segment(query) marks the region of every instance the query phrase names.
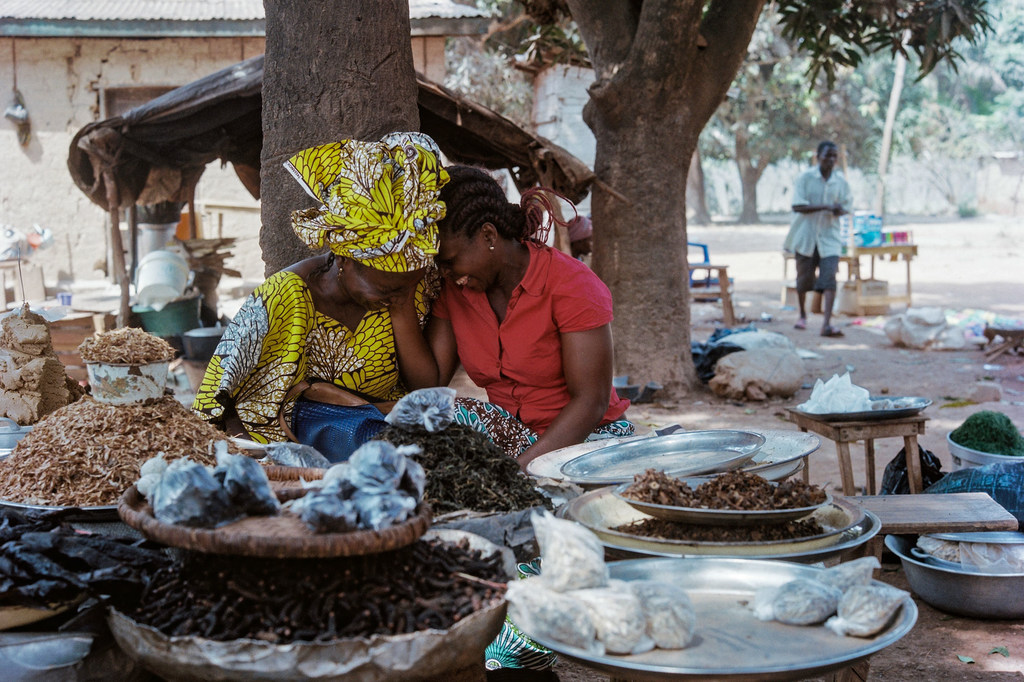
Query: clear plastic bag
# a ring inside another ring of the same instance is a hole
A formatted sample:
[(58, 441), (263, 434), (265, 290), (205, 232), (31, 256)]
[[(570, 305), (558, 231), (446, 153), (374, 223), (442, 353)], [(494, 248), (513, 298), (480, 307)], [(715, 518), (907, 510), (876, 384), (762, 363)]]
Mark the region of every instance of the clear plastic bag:
[(576, 590), (567, 594), (585, 603), (596, 632), (597, 639), (602, 642), (607, 652), (614, 654), (636, 654), (645, 652), (654, 648), (656, 642), (646, 634), (646, 618), (639, 599), (626, 582), (613, 580), (606, 587)]
[(842, 594), (838, 589), (815, 580), (806, 578), (797, 578), (778, 587), (757, 591), (752, 606), (755, 616), (761, 620), (773, 620), (792, 625), (809, 625), (823, 622), (835, 613)]
[(845, 592), (838, 606), (837, 615), (829, 619), (824, 625), (838, 635), (851, 635), (861, 637), (868, 637), (884, 629), (906, 599), (910, 598), (910, 593), (887, 585), (873, 584), (869, 585), (855, 585)]
[(454, 406), (456, 391), (448, 387), (435, 387), (412, 391), (400, 399), (385, 418), (385, 421), (392, 425), (412, 429), (424, 429), (431, 433), (437, 433), (448, 427), (454, 421)]
[(866, 585), (871, 583), (874, 570), (878, 569), (882, 566), (875, 556), (867, 556), (848, 562), (841, 563), (836, 566), (823, 570), (816, 579), (824, 584), (833, 586), (844, 593), (851, 587), (855, 585)]
[(165, 452), (159, 451), (156, 456), (152, 457), (142, 464), (140, 468), (140, 478), (136, 483), (136, 487), (139, 493), (147, 499), (151, 498), (152, 492), (169, 465), (165, 458)]
[(195, 527), (213, 527), (237, 518), (238, 514), (232, 510), (228, 496), (220, 484), (206, 468), (195, 462), (183, 458), (172, 462), (154, 486), (150, 500), (155, 516), (160, 522)]
[(310, 492), (289, 505), (291, 510), (298, 515), (305, 524), (315, 533), (346, 532), (354, 530), (358, 527), (359, 514), (353, 501), (339, 496), (334, 485), (322, 490)]
[(596, 639), (596, 630), (587, 608), (582, 602), (568, 594), (552, 591), (545, 586), (545, 581), (538, 577), (519, 580), (509, 583), (505, 596), (509, 604), (508, 618), (527, 636), (553, 640), (595, 655), (604, 655), (605, 646)]
[(969, 542), (960, 542), (960, 563), (966, 569), (992, 574), (999, 573), (1024, 573), (1024, 544), (1004, 544)]
[(684, 590), (674, 585), (655, 581), (635, 581), (629, 583), (629, 587), (639, 599), (645, 618), (645, 631), (659, 649), (682, 649), (692, 640), (696, 621), (696, 615), (692, 602)]
[(276, 514), (280, 510), (280, 505), (263, 468), (256, 460), (244, 455), (227, 454), (227, 444), (221, 440), (217, 445), (217, 465), (213, 472), (213, 477), (220, 483), (227, 495), (233, 508), (250, 516), (263, 516)]
[(266, 457), (271, 463), (282, 466), (309, 468), (329, 468), (332, 464), (326, 457), (312, 446), (293, 442), (274, 442), (263, 447)]
[(548, 588), (560, 592), (572, 590), (602, 587), (608, 584), (608, 570), (604, 560), (604, 548), (599, 538), (592, 532), (575, 522), (559, 519), (544, 509), (530, 515), (541, 554), (543, 577)]
[(406, 521), (413, 513), (417, 505), (417, 501), (404, 492), (394, 491), (387, 493), (369, 493), (358, 491), (350, 498), (358, 512), (359, 526), (363, 528), (377, 530)]
[(420, 447), (415, 445), (397, 447), (384, 441), (370, 441), (357, 449), (348, 460), (349, 466), (348, 479), (362, 492), (385, 493), (397, 490), (405, 472), (407, 454), (420, 452)]

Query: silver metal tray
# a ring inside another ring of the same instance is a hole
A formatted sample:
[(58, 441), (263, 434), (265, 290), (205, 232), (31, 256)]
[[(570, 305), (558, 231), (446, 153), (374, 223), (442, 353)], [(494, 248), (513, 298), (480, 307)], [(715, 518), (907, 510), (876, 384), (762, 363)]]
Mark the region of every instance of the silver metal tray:
[(549, 478), (560, 480), (565, 478), (561, 471), (561, 466), (571, 460), (588, 453), (621, 443), (656, 437), (653, 433), (645, 435), (626, 437), (619, 437), (585, 442), (565, 447), (544, 454), (527, 463), (526, 474), (539, 478)]
[(956, 542), (966, 542), (996, 544), (1024, 544), (1024, 532), (1016, 531), (978, 531), (974, 532), (955, 532), (931, 533), (925, 535), (935, 539)]
[(765, 437), (755, 432), (732, 430), (705, 430), (677, 433), (656, 438), (640, 439), (613, 445), (581, 455), (563, 464), (560, 469), (566, 479), (579, 485), (609, 485), (631, 481), (634, 475), (653, 467), (678, 477), (733, 470), (750, 460), (765, 443)]
[[(735, 556), (766, 558), (787, 557), (798, 557), (856, 540), (866, 542), (865, 534), (869, 527), (863, 523), (867, 513), (863, 508), (842, 498), (814, 512), (826, 532), (812, 537), (762, 542), (719, 542), (676, 540), (641, 536), (616, 530), (615, 527), (650, 517), (614, 496), (612, 487), (608, 487), (588, 492), (570, 501), (557, 512), (560, 517), (578, 522), (596, 534), (607, 549), (635, 551), (644, 555), (665, 556)], [(872, 534), (877, 533), (881, 524), (873, 527)]]
[(909, 585), (912, 591), (928, 604), (942, 611), (972, 618), (991, 619), (1024, 619), (1024, 573), (1006, 573), (994, 574), (969, 571), (958, 566), (956, 569), (940, 566), (933, 562), (917, 559), (911, 553), (914, 543), (913, 537), (889, 535), (885, 539), (885, 546), (899, 557)]
[(748, 606), (757, 590), (779, 586), (796, 578), (815, 578), (822, 569), (787, 562), (734, 558), (699, 557), (686, 559), (645, 559), (609, 563), (610, 577), (626, 581), (653, 580), (672, 583), (684, 588), (693, 602), (697, 614), (695, 636), (689, 647), (679, 650), (657, 649), (638, 655), (596, 655), (544, 638), (533, 637), (538, 643), (586, 666), (618, 678), (634, 680), (669, 680), (687, 678), (706, 680), (795, 680), (813, 677), (851, 665), (895, 643), (911, 630), (917, 619), (917, 608), (911, 599), (907, 599), (890, 624), (874, 637), (864, 638), (838, 636), (823, 626), (793, 626), (757, 620)]
[(4, 500), (0, 500), (0, 508), (8, 508), (20, 512), (31, 512), (35, 513), (63, 511), (67, 513), (61, 518), (68, 521), (100, 522), (111, 521), (116, 522), (120, 521), (116, 505), (93, 506), (88, 507), (31, 505)]
[(832, 495), (826, 492), (826, 499), (820, 503), (808, 507), (764, 510), (752, 510), (718, 509), (664, 505), (635, 500), (625, 495), (625, 490), (633, 483), (625, 483), (614, 488), (613, 493), (616, 497), (638, 510), (652, 517), (691, 524), (737, 526), (741, 525), (782, 523), (791, 520), (799, 519), (810, 515), (818, 509), (832, 502)]
[(926, 398), (907, 396), (903, 397), (882, 396), (870, 398), (873, 402), (886, 400), (906, 402), (895, 408), (853, 412), (823, 413), (818, 414), (807, 412), (798, 408), (793, 409), (810, 418), (825, 421), (867, 421), (900, 418), (916, 415), (932, 404), (931, 400)]

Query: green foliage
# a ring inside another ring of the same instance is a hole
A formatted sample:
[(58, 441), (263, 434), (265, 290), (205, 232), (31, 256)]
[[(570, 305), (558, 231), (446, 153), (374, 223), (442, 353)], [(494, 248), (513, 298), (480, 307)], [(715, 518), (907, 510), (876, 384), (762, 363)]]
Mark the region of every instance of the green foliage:
[(532, 84), (527, 74), (514, 68), (512, 62), (499, 52), (482, 49), (478, 41), (471, 38), (454, 38), (447, 41), (446, 50), (447, 73), (444, 85), (501, 114), (527, 129), (532, 129), (531, 114), (533, 98)]
[(820, 73), (824, 73), (829, 85), (834, 82), (842, 67), (858, 68), (866, 55), (878, 52), (899, 53), (909, 58), (908, 50), (918, 57), (919, 78), (929, 74), (940, 62), (955, 64), (961, 57), (958, 39), (974, 44), (993, 28), (987, 0), (818, 0), (812, 3), (805, 0), (778, 0), (782, 34), (810, 56), (809, 74), (812, 80)]

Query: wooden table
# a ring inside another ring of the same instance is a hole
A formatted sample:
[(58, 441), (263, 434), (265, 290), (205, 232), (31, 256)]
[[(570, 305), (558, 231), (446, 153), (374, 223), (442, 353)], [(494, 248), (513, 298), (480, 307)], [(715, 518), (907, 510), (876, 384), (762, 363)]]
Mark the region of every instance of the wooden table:
[[(850, 254), (855, 262), (851, 269), (852, 278), (855, 284), (855, 306), (858, 310), (866, 308), (881, 307), (887, 307), (892, 304), (904, 304), (909, 307), (911, 303), (911, 261), (917, 254), (917, 246), (913, 244), (891, 244), (875, 247), (851, 247)], [(871, 296), (864, 293), (863, 288), (865, 281), (875, 280), (875, 258), (883, 258), (887, 256), (893, 261), (900, 259), (905, 260), (906, 270), (906, 280), (905, 293), (901, 295), (888, 294)], [(859, 261), (861, 256), (867, 255), (870, 259), (870, 276), (866, 279), (861, 276)]]
[(731, 295), (732, 286), (728, 276), (728, 265), (719, 265), (707, 263), (694, 263), (689, 265), (690, 280), (695, 281), (692, 274), (697, 270), (705, 270), (717, 273), (717, 283), (707, 286), (690, 286), (690, 299), (719, 299), (723, 312), (723, 322), (726, 327), (735, 326), (736, 322)]
[[(929, 419), (921, 414), (901, 418), (866, 421), (827, 421), (812, 417), (798, 410), (787, 408), (789, 419), (803, 431), (811, 431), (835, 442), (842, 483), (843, 495), (855, 495), (857, 491), (854, 480), (849, 443), (864, 440), (866, 483), (865, 487), (868, 495), (875, 494), (876, 488), (874, 440), (878, 438), (897, 437), (903, 438), (905, 448), (909, 482), (911, 493), (919, 493), (923, 489), (917, 436), (924, 434), (924, 423)], [(809, 480), (809, 461), (803, 472), (805, 482)]]
[(948, 532), (1013, 531), (1018, 530), (1018, 520), (984, 491), (967, 493), (943, 493), (919, 495), (869, 495), (848, 497), (847, 501), (874, 513), (882, 521), (880, 534), (922, 534)]

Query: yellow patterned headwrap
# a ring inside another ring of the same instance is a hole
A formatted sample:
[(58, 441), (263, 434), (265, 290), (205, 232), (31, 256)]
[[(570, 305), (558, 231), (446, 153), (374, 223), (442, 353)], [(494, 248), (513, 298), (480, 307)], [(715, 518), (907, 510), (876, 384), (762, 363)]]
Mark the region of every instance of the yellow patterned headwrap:
[(283, 165), (322, 206), (292, 212), (292, 226), (299, 238), (316, 251), (326, 246), (337, 255), (354, 259), (374, 269), (391, 272), (405, 272), (429, 266), (438, 250), (437, 221), (445, 216), (445, 205), (438, 199), (440, 190), (450, 178), (439, 162), (440, 152), (435, 142), (424, 133), (390, 133), (378, 142), (346, 140), (310, 148), (296, 154)]

